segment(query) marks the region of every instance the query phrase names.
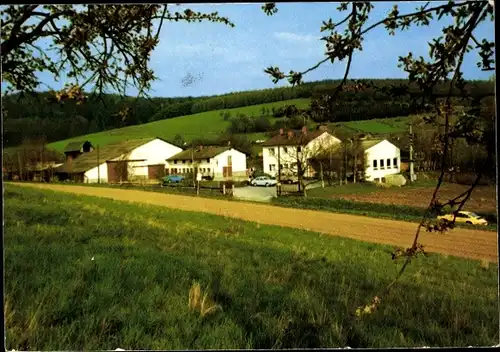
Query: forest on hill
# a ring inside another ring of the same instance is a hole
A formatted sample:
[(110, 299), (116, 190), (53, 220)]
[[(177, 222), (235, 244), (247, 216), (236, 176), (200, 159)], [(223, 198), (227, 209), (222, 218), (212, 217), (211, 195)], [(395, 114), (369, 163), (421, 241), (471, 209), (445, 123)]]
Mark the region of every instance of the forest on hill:
[[(123, 97), (111, 94), (88, 99), (85, 103), (79, 105), (74, 102), (55, 103), (50, 98), (52, 93), (46, 92), (22, 96), (15, 94), (3, 97), (3, 147), (20, 145), (27, 138), (44, 138), (48, 143), (82, 135), (166, 119), (209, 111), (235, 108), (260, 104), (283, 101), (300, 98), (309, 98), (313, 101), (331, 93), (339, 81), (331, 80), (324, 81), (308, 82), (296, 87), (286, 87), (231, 93), (217, 96), (164, 98), (159, 97), (149, 98)], [(365, 120), (383, 117), (404, 116), (420, 112), (418, 107), (411, 104), (412, 99), (421, 95), (417, 87), (412, 87), (404, 94), (395, 99), (391, 93), (398, 90), (401, 85), (407, 84), (407, 80), (396, 79), (371, 80), (377, 88), (386, 88), (383, 90), (368, 88), (358, 92), (342, 92), (337, 98), (333, 113), (312, 119), (317, 122), (348, 121)], [(465, 84), (469, 95), (476, 97), (494, 96), (494, 81), (469, 81)], [(434, 94), (438, 96), (447, 94), (448, 88), (447, 83), (435, 88)], [(271, 113), (277, 118), (284, 111), (275, 111)], [(453, 94), (459, 99), (460, 93), (457, 89)], [(263, 116), (272, 114), (263, 112)], [(244, 132), (235, 128), (235, 132)], [(236, 120), (233, 125), (240, 124)]]

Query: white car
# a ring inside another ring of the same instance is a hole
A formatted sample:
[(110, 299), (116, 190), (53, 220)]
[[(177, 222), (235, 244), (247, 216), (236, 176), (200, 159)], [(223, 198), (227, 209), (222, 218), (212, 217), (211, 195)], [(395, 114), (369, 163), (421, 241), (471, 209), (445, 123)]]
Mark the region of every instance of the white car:
[(274, 186), (277, 184), (277, 181), (267, 176), (261, 176), (254, 178), (250, 183), (251, 186), (263, 186), (267, 187)]
[(460, 211), (455, 214), (448, 214), (440, 216), (437, 216), (438, 220), (443, 219), (447, 220), (448, 221), (452, 221), (455, 217), (455, 222), (459, 222), (474, 225), (482, 225), (487, 226), (488, 222), (482, 217), (473, 212), (465, 211)]

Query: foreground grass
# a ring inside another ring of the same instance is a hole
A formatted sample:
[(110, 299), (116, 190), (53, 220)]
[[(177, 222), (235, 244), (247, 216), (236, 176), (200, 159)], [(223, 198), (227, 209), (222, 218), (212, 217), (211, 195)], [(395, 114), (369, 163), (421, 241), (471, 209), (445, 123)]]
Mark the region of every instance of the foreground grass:
[[(293, 229), (259, 225), (206, 214), (185, 212), (108, 200), (5, 185), (5, 317), (8, 349), (28, 350), (97, 349), (190, 349), (328, 347), (449, 346), (490, 345), (497, 343), (498, 325), (497, 298), (497, 272), (494, 265), (436, 255), (414, 261), (401, 281), (390, 294), (382, 298), (382, 305), (377, 313), (360, 320), (354, 319), (351, 314), (357, 306), (368, 301), (392, 280), (400, 266), (390, 261), (390, 247), (370, 244)], [(211, 302), (207, 308), (220, 306), (204, 316), (189, 310), (189, 293), (194, 283), (200, 283), (202, 297), (206, 292)]]
[[(286, 105), (295, 105), (301, 109), (309, 105), (309, 99), (296, 99), (290, 100), (231, 109), (217, 110), (161, 120), (145, 124), (137, 125), (90, 134), (60, 141), (49, 144), (48, 147), (60, 151), (62, 151), (68, 142), (79, 140), (89, 140), (95, 145), (103, 146), (110, 143), (128, 139), (151, 137), (160, 137), (166, 139), (170, 139), (174, 138), (176, 134), (180, 134), (184, 139), (187, 142), (197, 138), (216, 138), (225, 133), (231, 121), (224, 121), (220, 114), (221, 112), (226, 111), (230, 112), (233, 118), (240, 114), (244, 114), (257, 117), (261, 115), (261, 110), (264, 106), (268, 109), (284, 107)], [(256, 135), (255, 138), (259, 139), (262, 136)]]

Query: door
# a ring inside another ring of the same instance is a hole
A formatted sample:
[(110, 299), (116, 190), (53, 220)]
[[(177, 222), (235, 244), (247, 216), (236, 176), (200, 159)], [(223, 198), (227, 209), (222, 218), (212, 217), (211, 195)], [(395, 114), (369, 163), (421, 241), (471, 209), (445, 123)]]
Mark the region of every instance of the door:
[(228, 167), (223, 167), (223, 176), (226, 177), (232, 177), (232, 166), (226, 166)]
[(109, 161), (107, 162), (108, 174), (108, 181), (109, 183), (113, 183), (124, 182), (128, 180), (128, 162), (126, 161)]
[(159, 164), (157, 165), (148, 165), (148, 178), (151, 179), (160, 179), (164, 177), (165, 173), (165, 168), (163, 164)]

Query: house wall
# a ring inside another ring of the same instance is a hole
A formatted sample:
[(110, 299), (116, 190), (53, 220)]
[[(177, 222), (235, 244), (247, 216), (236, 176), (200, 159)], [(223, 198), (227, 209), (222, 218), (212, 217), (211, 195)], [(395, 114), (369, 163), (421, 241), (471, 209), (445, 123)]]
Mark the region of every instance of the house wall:
[(91, 169), (84, 173), (84, 183), (97, 183), (99, 177), (101, 183), (107, 183), (108, 181), (108, 172), (107, 163), (105, 162), (99, 165), (99, 170), (98, 172), (98, 167), (95, 167)]
[[(165, 158), (166, 159), (182, 151), (182, 149), (169, 143), (163, 141), (159, 139), (156, 139), (136, 148), (125, 156), (120, 156), (111, 160), (137, 160), (146, 159), (143, 161), (132, 161), (128, 162), (128, 172), (129, 180), (144, 179), (148, 179), (148, 165), (166, 164)], [(97, 183), (97, 166), (85, 173), (85, 183)], [(100, 174), (101, 182), (108, 182), (107, 167), (106, 163), (100, 164)]]
[(190, 173), (193, 168), (198, 168), (203, 175), (214, 177), (214, 180), (219, 180), (223, 179), (223, 168), (228, 166), (228, 156), (232, 156), (232, 170), (233, 178), (237, 179), (242, 178), (246, 179), (247, 177), (246, 170), (247, 172), (246, 158), (245, 154), (235, 149), (231, 149), (207, 160), (208, 159), (199, 160), (195, 160), (194, 165), (190, 160), (182, 161), (177, 161), (177, 165), (172, 161), (166, 162), (166, 168), (168, 168), (170, 173), (170, 169), (177, 169), (177, 174), (183, 174)]
[[(385, 140), (366, 150), (365, 154), (366, 158), (367, 166), (365, 174), (367, 181), (375, 181), (376, 178), (380, 180), (387, 175), (396, 174), (400, 172), (400, 165), (401, 161), (400, 154), (400, 149), (391, 143)], [(397, 157), (397, 165), (395, 168), (393, 165), (393, 159)], [(374, 169), (373, 164), (373, 160), (377, 160), (377, 169)], [(384, 161), (384, 166), (385, 167), (381, 168), (380, 161), (382, 158)], [(389, 168), (387, 164), (387, 159), (392, 160)]]
[[(326, 132), (324, 133), (308, 143), (303, 149), (303, 155), (299, 160), (305, 160), (330, 147), (341, 142), (339, 139)], [(279, 149), (280, 156), (279, 156), (283, 171), (297, 172), (296, 164), (298, 159), (297, 156), (297, 151), (295, 146), (280, 146)], [(263, 171), (272, 176), (276, 176), (278, 173), (278, 146), (272, 147), (263, 147)], [(314, 172), (312, 168), (308, 168), (305, 174), (306, 177), (310, 177), (314, 175)], [(274, 149), (274, 155), (272, 155), (269, 149)], [(272, 170), (270, 165), (274, 165)]]
[(232, 179), (247, 179), (247, 164), (246, 159), (247, 159), (245, 154), (235, 149), (230, 149), (214, 157), (212, 165), (214, 165), (215, 172), (214, 179), (223, 179), (223, 168), (228, 166), (228, 156), (231, 156), (232, 168)]

